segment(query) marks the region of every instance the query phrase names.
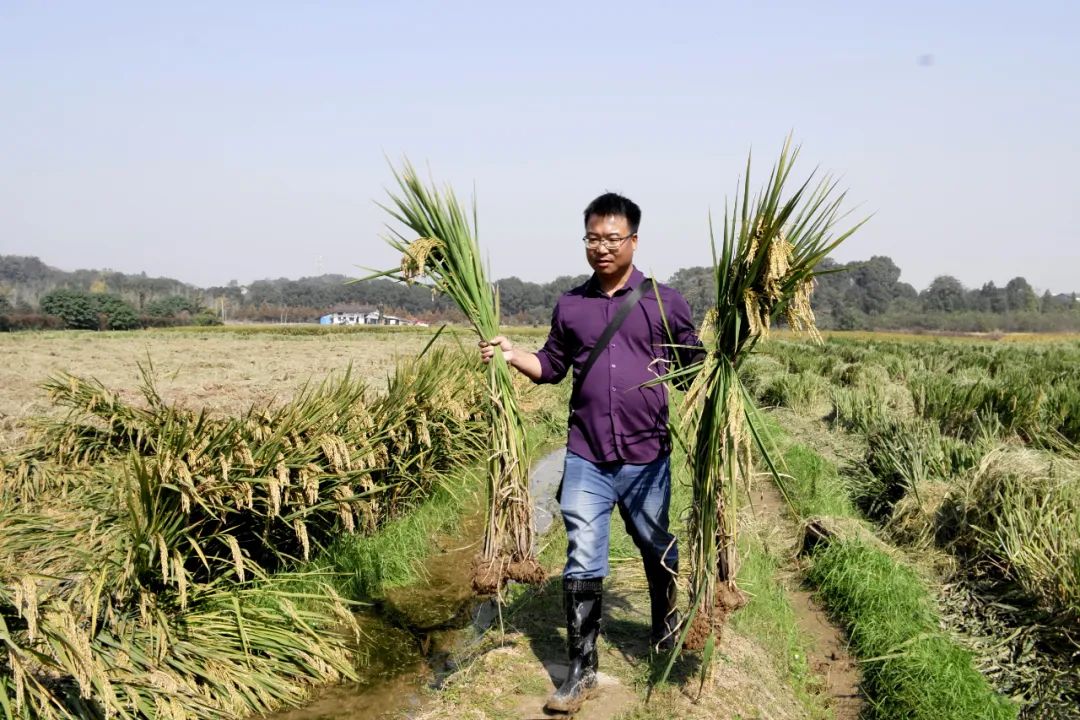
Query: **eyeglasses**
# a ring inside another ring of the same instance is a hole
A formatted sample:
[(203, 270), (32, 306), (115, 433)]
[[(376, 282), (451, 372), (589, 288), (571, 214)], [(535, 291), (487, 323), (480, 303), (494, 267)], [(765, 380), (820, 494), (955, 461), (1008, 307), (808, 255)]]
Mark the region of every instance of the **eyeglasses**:
[(598, 249), (602, 246), (607, 250), (612, 252), (618, 250), (627, 240), (636, 235), (636, 233), (632, 233), (623, 237), (615, 236), (600, 237), (592, 236), (585, 236), (582, 239), (587, 249), (592, 250)]

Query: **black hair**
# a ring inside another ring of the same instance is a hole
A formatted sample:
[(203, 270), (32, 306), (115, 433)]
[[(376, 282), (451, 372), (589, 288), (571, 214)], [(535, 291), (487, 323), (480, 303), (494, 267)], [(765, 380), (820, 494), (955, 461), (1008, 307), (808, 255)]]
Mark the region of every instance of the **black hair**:
[(629, 199), (618, 194), (608, 192), (594, 199), (587, 207), (584, 212), (584, 220), (587, 227), (591, 216), (606, 217), (610, 216), (625, 217), (632, 233), (636, 234), (640, 225), (641, 215), (640, 207)]

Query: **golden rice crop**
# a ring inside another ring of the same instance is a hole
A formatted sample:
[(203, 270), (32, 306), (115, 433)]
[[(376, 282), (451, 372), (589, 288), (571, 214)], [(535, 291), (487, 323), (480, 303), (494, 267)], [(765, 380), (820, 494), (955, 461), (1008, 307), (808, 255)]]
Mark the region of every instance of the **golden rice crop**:
[(214, 417), (161, 402), (148, 379), (144, 384), (145, 407), (132, 407), (98, 383), (67, 375), (47, 384), (55, 402), (71, 410), (67, 419), (42, 423), (36, 443), (0, 463), (0, 707), (6, 717), (238, 717), (302, 700), (313, 684), (356, 676), (351, 652), (356, 625), (327, 576), (289, 574), (305, 559), (345, 532), (367, 532), (409, 508), (432, 490), (442, 472), (479, 457), (483, 430), (475, 411), (480, 389), (465, 368), (480, 361), (441, 351), (398, 368), (384, 396), (372, 397), (363, 383), (347, 375), (306, 389), (288, 404), (255, 406), (239, 417)]

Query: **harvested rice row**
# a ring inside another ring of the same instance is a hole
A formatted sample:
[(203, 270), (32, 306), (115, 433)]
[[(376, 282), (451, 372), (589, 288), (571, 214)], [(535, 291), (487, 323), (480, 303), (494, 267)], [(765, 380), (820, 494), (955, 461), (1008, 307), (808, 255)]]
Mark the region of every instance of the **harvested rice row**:
[(50, 382), (55, 401), (73, 411), (67, 420), (45, 424), (36, 444), (0, 466), (0, 717), (98, 717), (232, 718), (300, 702), (314, 684), (355, 676), (352, 650), (356, 625), (328, 576), (287, 573), (342, 533), (370, 531), (429, 494), (442, 472), (480, 455), (484, 430), (475, 412), (481, 390), (466, 367), (475, 359), (439, 352), (397, 370), (384, 396), (371, 398), (363, 384), (348, 377), (310, 388), (282, 407), (256, 406), (239, 418), (216, 418), (157, 401), (151, 384), (144, 388), (148, 407), (131, 408), (98, 384), (69, 377)]

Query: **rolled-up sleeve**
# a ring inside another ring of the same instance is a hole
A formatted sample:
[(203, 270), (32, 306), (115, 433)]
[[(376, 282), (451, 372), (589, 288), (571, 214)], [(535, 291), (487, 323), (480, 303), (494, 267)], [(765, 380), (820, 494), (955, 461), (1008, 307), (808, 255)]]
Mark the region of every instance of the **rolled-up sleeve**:
[(564, 325), (561, 320), (561, 301), (555, 305), (552, 315), (551, 326), (548, 337), (544, 345), (536, 354), (541, 366), (541, 374), (534, 382), (540, 384), (560, 382), (566, 375), (571, 363), (571, 355), (566, 341)]

